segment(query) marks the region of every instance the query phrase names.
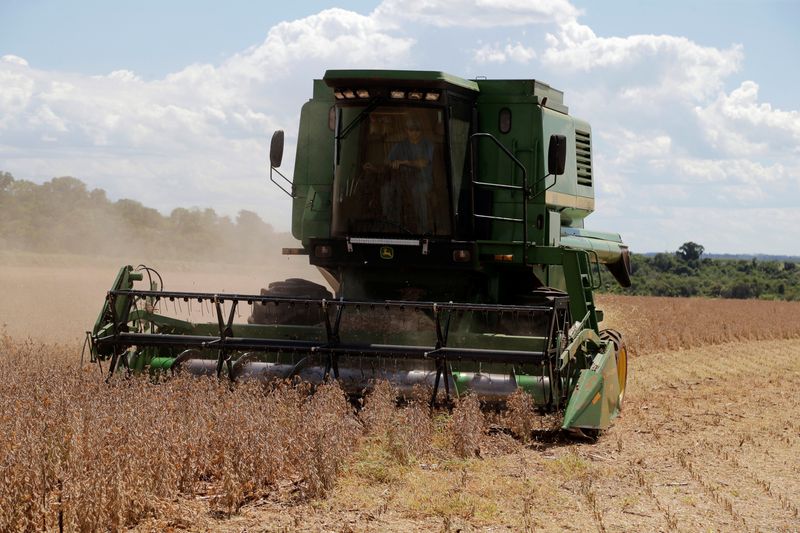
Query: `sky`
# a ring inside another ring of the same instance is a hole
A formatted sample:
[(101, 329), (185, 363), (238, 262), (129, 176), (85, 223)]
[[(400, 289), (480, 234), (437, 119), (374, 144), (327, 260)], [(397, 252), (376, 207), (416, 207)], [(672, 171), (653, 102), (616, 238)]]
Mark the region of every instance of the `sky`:
[(374, 68), (440, 70), (466, 78), (539, 79), (563, 91), (571, 113), (592, 124), (596, 210), (586, 221), (587, 228), (620, 233), (634, 252), (673, 251), (686, 241), (698, 242), (712, 253), (758, 253), (800, 255), (800, 38), (800, 2), (771, 0), (686, 2), (529, 0), (323, 1), (273, 3), (237, 0), (222, 3), (205, 0), (114, 2), (100, 1), (0, 0), (0, 170), (39, 183), (67, 174), (106, 191), (111, 198), (132, 198), (167, 213), (174, 207), (209, 207), (233, 217), (241, 208), (255, 211), (280, 231), (290, 228), (290, 199), (268, 181), (267, 153), (271, 132), (284, 128), (288, 139), (282, 170), (292, 170), (300, 106), (311, 97), (312, 81), (329, 68)]

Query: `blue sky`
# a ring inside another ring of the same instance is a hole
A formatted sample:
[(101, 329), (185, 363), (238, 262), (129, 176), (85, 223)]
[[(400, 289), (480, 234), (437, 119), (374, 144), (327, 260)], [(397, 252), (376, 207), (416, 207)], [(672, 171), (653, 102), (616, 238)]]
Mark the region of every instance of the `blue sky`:
[(713, 252), (800, 254), (800, 71), (798, 67), (800, 2), (669, 2), (533, 0), (429, 0), (420, 4), (393, 0), (338, 3), (333, 1), (284, 3), (187, 1), (130, 3), (89, 1), (0, 1), (0, 169), (37, 182), (61, 175), (73, 175), (115, 197), (131, 197), (166, 211), (177, 206), (209, 206), (230, 215), (242, 208), (254, 210), (279, 229), (288, 228), (290, 202), (265, 181), (266, 142), (274, 129), (284, 129), (292, 151), (300, 105), (310, 96), (311, 79), (334, 67), (436, 69), (467, 77), (538, 78), (564, 91), (571, 113), (590, 121), (594, 131), (598, 203), (586, 227), (621, 232), (635, 251), (672, 250), (691, 239)]

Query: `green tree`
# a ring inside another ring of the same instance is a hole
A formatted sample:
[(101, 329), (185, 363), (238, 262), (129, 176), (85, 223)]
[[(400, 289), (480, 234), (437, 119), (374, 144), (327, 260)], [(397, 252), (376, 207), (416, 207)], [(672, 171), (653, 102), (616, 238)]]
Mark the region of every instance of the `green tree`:
[(266, 223), (254, 212), (247, 210), (240, 210), (236, 219), (236, 226), (244, 233), (248, 233), (252, 236), (266, 234), (274, 232), (272, 226)]
[(659, 271), (664, 272), (668, 272), (672, 270), (675, 266), (675, 262), (674, 258), (670, 255), (665, 253), (659, 253), (654, 256), (652, 261), (655, 268)]
[(4, 171), (0, 171), (0, 195), (4, 194), (14, 181), (12, 174)]
[(690, 241), (683, 244), (676, 252), (676, 256), (683, 261), (698, 261), (703, 253), (705, 248), (701, 245)]

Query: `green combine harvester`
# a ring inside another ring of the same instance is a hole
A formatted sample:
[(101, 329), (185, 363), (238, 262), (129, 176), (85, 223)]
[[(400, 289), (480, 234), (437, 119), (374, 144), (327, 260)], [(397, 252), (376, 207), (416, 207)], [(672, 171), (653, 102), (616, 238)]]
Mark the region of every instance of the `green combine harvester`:
[[(595, 176), (593, 172), (591, 127), (568, 113), (561, 92), (535, 80), (467, 80), (436, 71), (331, 70), (313, 84), (313, 98), (302, 107), (293, 179), (280, 173), (284, 139), (282, 130), (272, 136), (270, 179), (293, 199), (292, 233), (303, 246), (283, 250), (284, 254), (308, 256), (333, 289), (298, 278), (275, 282), (258, 294), (224, 294), (165, 291), (157, 273), (147, 267), (122, 267), (90, 336), (93, 360), (110, 360), (109, 376), (119, 371), (181, 371), (239, 381), (297, 379), (316, 384), (335, 379), (348, 394), (361, 395), (378, 380), (389, 380), (403, 395), (421, 386), (431, 390), (431, 402), (472, 392), (487, 404), (501, 404), (519, 388), (530, 395), (542, 411), (563, 411), (563, 429), (605, 429), (620, 410), (627, 377), (627, 353), (619, 332), (600, 329), (603, 313), (595, 307), (593, 294), (606, 270), (623, 286), (629, 286), (629, 254), (619, 235), (584, 229), (584, 220), (594, 209)], [(196, 323), (174, 315), (187, 312), (193, 304), (211, 310), (212, 323)], [(234, 321), (241, 312), (249, 315), (246, 324)], [(135, 286), (147, 276), (146, 291)]]

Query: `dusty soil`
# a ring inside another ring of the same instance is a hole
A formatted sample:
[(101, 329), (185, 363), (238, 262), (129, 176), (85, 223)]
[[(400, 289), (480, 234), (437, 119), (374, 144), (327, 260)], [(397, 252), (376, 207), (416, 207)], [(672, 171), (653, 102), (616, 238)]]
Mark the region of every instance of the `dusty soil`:
[[(567, 441), (544, 434), (525, 444), (502, 432), (493, 432), (482, 441), (480, 458), (390, 467), (377, 473), (370, 457), (356, 456), (331, 495), (322, 500), (297, 501), (290, 483), (242, 507), (237, 515), (224, 516), (211, 509), (208, 496), (173, 501), (164, 517), (140, 523), (137, 530), (248, 531), (524, 531), (544, 530), (603, 531), (800, 531), (800, 422), (797, 391), (800, 386), (800, 345), (797, 338), (707, 345), (693, 348), (649, 353), (638, 351), (631, 363), (625, 412), (596, 443)], [(117, 269), (125, 260), (0, 254), (0, 322), (11, 336), (72, 343), (79, 347), (84, 330), (90, 329)], [(300, 258), (281, 258), (269, 266), (195, 265), (187, 262), (156, 264), (170, 289), (254, 292), (271, 280), (298, 277), (321, 280)], [(624, 332), (623, 301), (615, 299), (615, 322)], [(747, 303), (733, 302), (744, 313)]]

